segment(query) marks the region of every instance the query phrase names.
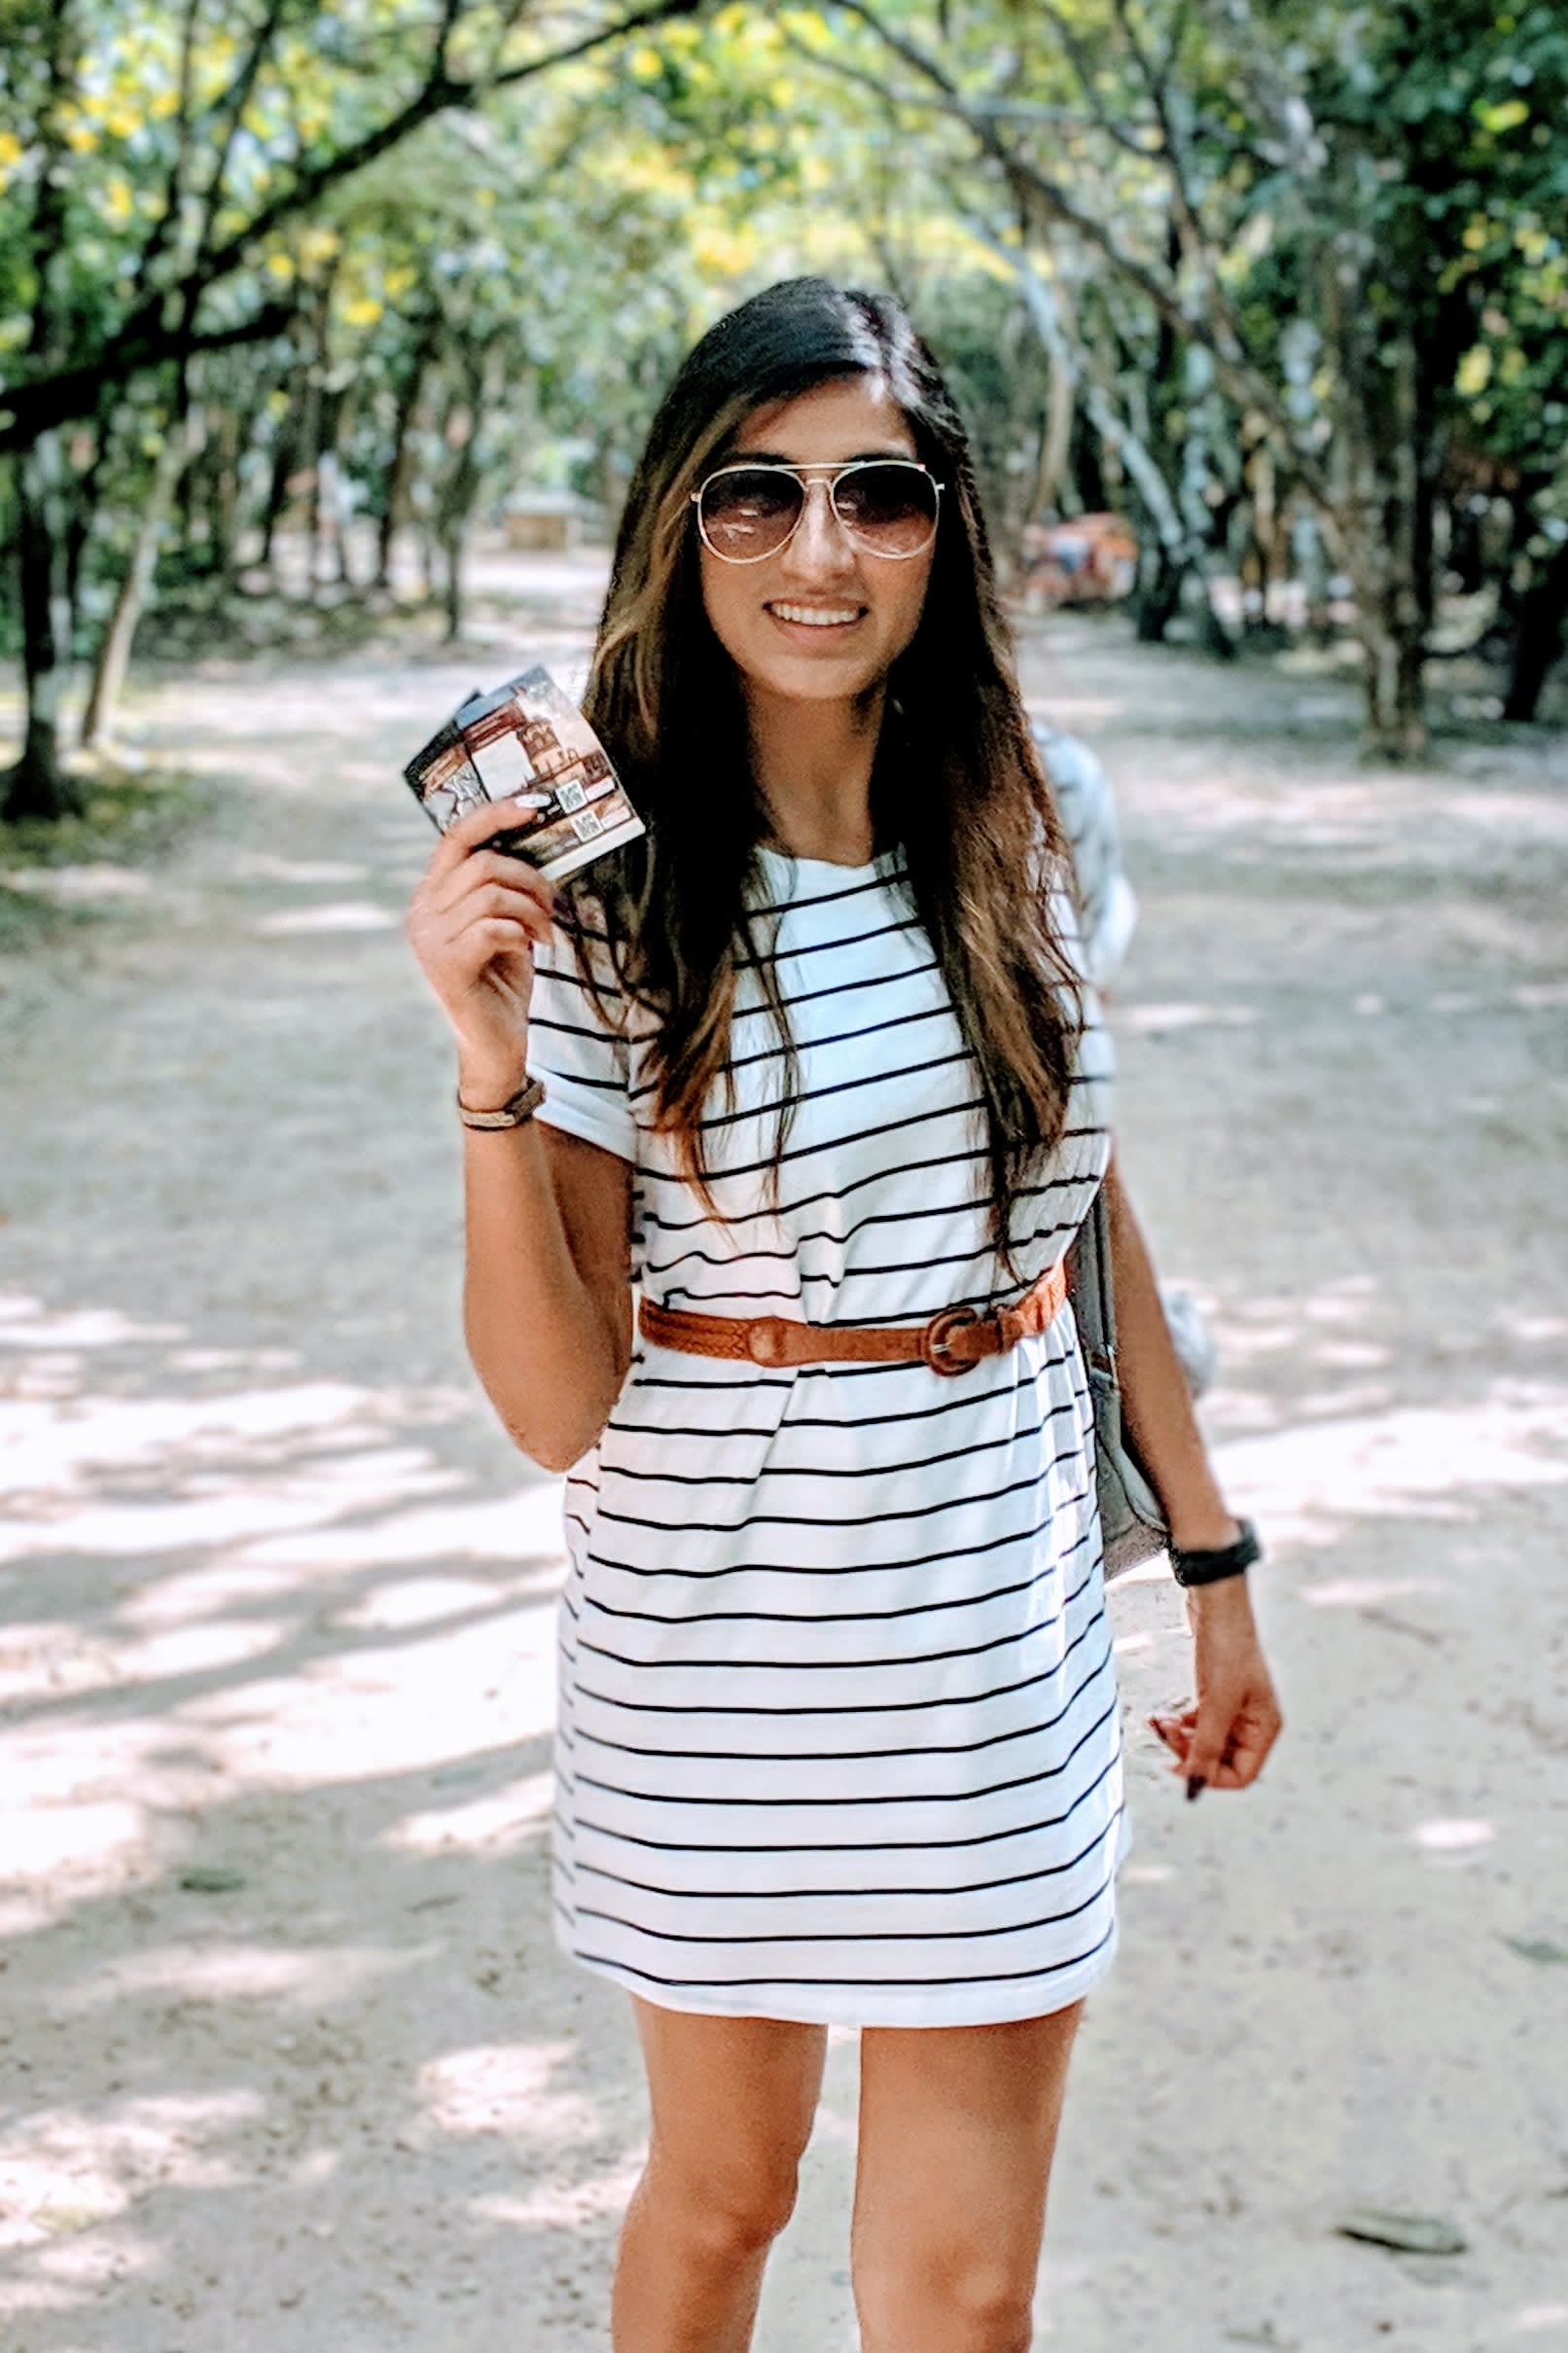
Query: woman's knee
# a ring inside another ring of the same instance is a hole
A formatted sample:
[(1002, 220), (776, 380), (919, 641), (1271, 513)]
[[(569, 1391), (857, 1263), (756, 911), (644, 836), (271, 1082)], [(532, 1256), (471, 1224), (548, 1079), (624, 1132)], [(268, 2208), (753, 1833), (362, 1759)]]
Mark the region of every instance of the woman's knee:
[(719, 2018), (659, 2011), (639, 2001), (636, 2014), (648, 2070), (652, 2111), (647, 2193), (694, 2251), (744, 2252), (764, 2246), (783, 2228), (796, 2203), (800, 2163), (811, 2132), (824, 2065), (826, 2029), (784, 2020)]
[(854, 2293), (864, 2353), (1031, 2353), (1035, 2280), (1011, 2273), (980, 2249), (967, 2257), (955, 2255), (939, 2264), (907, 2263), (892, 2268), (861, 2266), (854, 2276)]
[(656, 2140), (643, 2176), (644, 2193), (657, 2204), (664, 2228), (676, 2231), (692, 2254), (716, 2259), (751, 2254), (768, 2246), (784, 2228), (794, 2211), (799, 2190), (799, 2159), (780, 2150), (765, 2154), (714, 2151), (698, 2163), (689, 2152), (676, 2155), (660, 2150)]

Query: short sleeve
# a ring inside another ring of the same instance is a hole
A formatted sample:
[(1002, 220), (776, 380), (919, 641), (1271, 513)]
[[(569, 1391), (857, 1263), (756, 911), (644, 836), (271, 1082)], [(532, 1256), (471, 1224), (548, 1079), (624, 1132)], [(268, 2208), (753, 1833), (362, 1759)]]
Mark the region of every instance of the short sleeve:
[[(610, 1022), (579, 971), (571, 931), (557, 919), (547, 944), (536, 946), (528, 1020), (527, 1074), (544, 1082), (546, 1096), (535, 1116), (542, 1122), (595, 1144), (635, 1165), (637, 1130), (628, 1096), (629, 1048)], [(592, 928), (597, 911), (590, 902), (581, 902), (582, 933), (609, 1016), (618, 1021), (625, 1009), (603, 932)]]

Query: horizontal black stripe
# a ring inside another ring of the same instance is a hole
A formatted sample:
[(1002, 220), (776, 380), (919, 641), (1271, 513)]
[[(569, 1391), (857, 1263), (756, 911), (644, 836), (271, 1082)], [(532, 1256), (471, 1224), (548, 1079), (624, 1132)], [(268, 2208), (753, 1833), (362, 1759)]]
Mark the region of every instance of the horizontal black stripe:
[[(546, 1087), (591, 1087), (596, 1094), (614, 1094), (622, 1099), (626, 1095), (626, 1084), (619, 1078), (589, 1078), (586, 1071), (573, 1071), (569, 1081), (556, 1071), (551, 1071), (548, 1063), (542, 1063)], [(530, 1052), (529, 1061), (537, 1061), (537, 1057)]]
[(835, 904), (874, 891), (881, 892), (904, 877), (908, 871), (901, 851), (894, 854), (886, 872), (880, 872), (870, 880), (778, 902), (759, 902), (752, 905), (752, 911), (764, 915), (784, 915), (811, 908)]
[[(891, 1748), (816, 1751), (732, 1751), (705, 1748), (651, 1747), (609, 1738), (583, 1727), (583, 1740), (591, 1747), (671, 1763), (724, 1762), (811, 1765), (823, 1764), (964, 1755), (1040, 1734), (1061, 1722), (1087, 1691), (1098, 1681), (1112, 1661), (1113, 1650), (1108, 1641), (1101, 1656), (1054, 1714), (1010, 1730), (994, 1732), (967, 1741), (909, 1743)], [(885, 1709), (879, 1706), (817, 1710), (809, 1708), (766, 1711), (798, 1718), (807, 1714), (855, 1714), (864, 1718), (897, 1712), (898, 1702)], [(975, 1711), (983, 1703), (980, 1695), (964, 1694), (901, 1704), (906, 1708), (944, 1705)], [(1098, 1616), (1087, 1621), (1051, 1672), (1057, 1673), (1078, 1645), (1102, 1619)], [(750, 1714), (759, 1712), (745, 1708), (722, 1709), (671, 1710), (671, 1714)], [(579, 1698), (598, 1700), (599, 1695), (581, 1688)], [(1011, 1695), (1025, 1685), (1007, 1687), (1001, 1695)]]
[[(991, 1602), (1014, 1596), (1041, 1584), (1040, 1571), (1036, 1571), (987, 1590), (873, 1610), (802, 1614), (761, 1610), (664, 1613), (624, 1609), (586, 1594), (585, 1606), (602, 1617), (627, 1622), (695, 1626), (711, 1623), (743, 1622), (819, 1627), (830, 1625), (878, 1623), (959, 1610), (975, 1613)], [(866, 1712), (867, 1701), (768, 1706), (719, 1702), (695, 1705), (622, 1698), (595, 1693), (600, 1703), (638, 1712), (696, 1715), (711, 1713), (770, 1714)], [(1032, 1687), (1055, 1671), (1052, 1667), (976, 1695), (981, 1701)], [(931, 1698), (873, 1703), (877, 1711), (898, 1712), (949, 1703), (939, 1695)], [(1055, 1623), (1092, 1580), (1092, 1575), (1066, 1596)], [(735, 1668), (785, 1664), (774, 1658), (733, 1660)], [(567, 1604), (567, 1615), (580, 1624), (581, 1613)], [(1100, 1622), (1098, 1614), (1086, 1623)]]
[(731, 1841), (687, 1838), (673, 1840), (621, 1829), (580, 1815), (575, 1817), (575, 1829), (621, 1844), (689, 1856), (733, 1853), (810, 1856), (829, 1853), (880, 1853), (909, 1850), (930, 1851), (981, 1846), (1016, 1837), (1031, 1837), (1065, 1823), (1078, 1806), (1095, 1794), (1123, 1760), (1121, 1738), (1091, 1783), (1060, 1812), (1013, 1827), (948, 1835), (926, 1834), (901, 1838), (882, 1830), (874, 1839), (837, 1840), (816, 1833), (807, 1840), (762, 1839), (750, 1825), (745, 1838)]
[[(531, 1044), (537, 1032), (550, 1032), (560, 1036), (588, 1040), (592, 1051), (592, 1059), (602, 1062), (611, 1057), (619, 1058), (625, 1042), (596, 1024), (569, 1022), (547, 1015), (531, 1004), (528, 1020), (528, 1037)], [(559, 1073), (561, 1079), (584, 1085), (611, 1084), (627, 1092), (624, 1078), (616, 1077), (608, 1081), (596, 1080), (588, 1074), (579, 1062)]]
[[(725, 1209), (725, 1222), (727, 1229), (762, 1218), (771, 1224), (785, 1224), (802, 1209), (824, 1200), (844, 1200), (867, 1185), (887, 1185), (889, 1172), (883, 1166), (790, 1201), (781, 1200), (776, 1211), (769, 1207)], [(981, 1145), (899, 1162), (898, 1174), (901, 1179), (923, 1171), (947, 1168), (987, 1158), (987, 1147)], [(703, 1215), (684, 1220), (665, 1217), (648, 1201), (642, 1211), (646, 1222), (665, 1231), (692, 1230), (712, 1223)], [(1058, 1191), (1074, 1185), (1087, 1186), (1091, 1198), (1102, 1178), (1103, 1170), (1069, 1172), (1044, 1181), (1041, 1191)], [(1061, 1143), (1110, 1136), (1109, 1129), (1098, 1127), (1065, 1130)], [(810, 1149), (831, 1152), (837, 1145), (865, 1140), (865, 1135), (851, 1135)], [(716, 1178), (756, 1172), (771, 1162), (756, 1162), (749, 1171), (741, 1168), (714, 1172)], [(659, 1181), (677, 1183), (678, 1179), (646, 1169), (639, 1172), (642, 1177), (659, 1175)], [(887, 1132), (902, 1123), (893, 1122), (888, 1128), (865, 1131), (866, 1135)], [(786, 1152), (785, 1159), (804, 1156)]]
[[(930, 1254), (906, 1262), (882, 1263), (864, 1266), (842, 1266), (836, 1271), (799, 1269), (800, 1283), (827, 1284), (835, 1301), (848, 1282), (936, 1270), (940, 1267), (995, 1262), (990, 1246), (971, 1246), (959, 1252)], [(741, 1301), (743, 1319), (756, 1310), (745, 1303), (772, 1300), (795, 1305), (803, 1303), (799, 1293), (778, 1287), (751, 1290), (698, 1291), (691, 1286), (678, 1284), (664, 1288), (656, 1303), (670, 1306), (684, 1300), (704, 1308)], [(1037, 1229), (1014, 1238), (1014, 1250), (1020, 1254), (1054, 1239), (1057, 1234), (1076, 1232), (1079, 1220)], [(837, 1327), (880, 1326), (887, 1322), (886, 1309), (861, 1316), (836, 1315), (831, 1320)], [(645, 1266), (645, 1284), (670, 1270), (648, 1263)], [(1048, 1260), (1041, 1267), (1042, 1277), (1055, 1262)], [(754, 1257), (783, 1254), (747, 1254), (748, 1269)], [(999, 1288), (995, 1276), (987, 1292)]]
[(1038, 1771), (961, 1791), (868, 1793), (842, 1793), (821, 1796), (757, 1794), (741, 1795), (719, 1791), (707, 1791), (698, 1800), (686, 1793), (657, 1793), (628, 1789), (581, 1772), (576, 1784), (629, 1803), (710, 1809), (742, 1806), (804, 1811), (808, 1809), (918, 1805), (954, 1809), (1053, 1779), (1066, 1770), (1081, 1749), (1115, 1717), (1121, 1700), (1115, 1689), (1109, 1706), (1089, 1724), (1062, 1758)]
[[(846, 1479), (902, 1475), (1024, 1443), (1049, 1420), (1073, 1409), (1076, 1399), (1065, 1399), (1028, 1429), (1004, 1431), (999, 1435), (921, 1458), (840, 1466), (815, 1464), (803, 1466), (769, 1461), (753, 1471), (737, 1474), (690, 1474), (615, 1464), (615, 1475), (631, 1482), (662, 1482), (694, 1487), (726, 1486), (753, 1488), (762, 1478)], [(1057, 1455), (1049, 1468), (1072, 1456)], [(606, 1512), (607, 1519), (626, 1516)], [(794, 1426), (784, 1423), (780, 1435)], [(749, 1515), (745, 1525), (754, 1524)]]
[(759, 954), (735, 953), (733, 963), (737, 973), (758, 970), (763, 966), (878, 944), (895, 935), (922, 929), (917, 915), (908, 915), (878, 922), (870, 930), (858, 934), (840, 935), (824, 940), (805, 939), (794, 941)]
[[(933, 1120), (955, 1119), (980, 1106), (982, 1100), (980, 1096), (877, 1123), (865, 1129), (851, 1131), (803, 1146), (786, 1147), (776, 1156), (779, 1166), (790, 1160), (839, 1151), (848, 1145), (928, 1123)], [(773, 1153), (764, 1158), (709, 1171), (711, 1185), (768, 1170), (775, 1162)], [(676, 1170), (664, 1171), (649, 1167), (640, 1172), (646, 1181), (673, 1185), (687, 1191), (686, 1181)], [(886, 1182), (888, 1173), (885, 1166), (876, 1172), (878, 1182)]]
[[(764, 1428), (730, 1424), (688, 1426), (660, 1421), (657, 1428), (649, 1431), (612, 1415), (605, 1430), (635, 1437), (648, 1436), (659, 1442), (669, 1438), (691, 1437), (707, 1440), (770, 1439), (788, 1430), (829, 1428), (841, 1431), (844, 1427), (841, 1417), (791, 1413), (788, 1418)], [(954, 1393), (930, 1406), (910, 1408), (885, 1413), (856, 1413), (856, 1428), (926, 1420), (973, 1407), (975, 1391), (957, 1378), (944, 1385)], [(1004, 1398), (1019, 1396), (1025, 1388), (1033, 1390), (1041, 1374), (1074, 1361), (1077, 1351), (1049, 1357), (1007, 1391), (990, 1393)], [(660, 1386), (683, 1387), (728, 1399), (733, 1396), (733, 1383), (695, 1382), (661, 1382)], [(570, 1473), (565, 1482), (568, 1495), (577, 1480)], [(780, 1388), (791, 1385), (772, 1381), (766, 1386)], [(1081, 1401), (1087, 1393), (1074, 1389)]]
[[(955, 1704), (951, 1695), (939, 1693), (900, 1700), (861, 1696), (842, 1702), (793, 1701), (783, 1704), (721, 1701), (692, 1704), (619, 1697), (578, 1686), (580, 1695), (628, 1713), (696, 1717), (710, 1715), (786, 1716), (876, 1715), (906, 1713)], [(600, 1616), (625, 1621), (691, 1626), (732, 1620), (820, 1626), (882, 1622), (957, 1610), (974, 1613), (991, 1601), (1006, 1598), (1040, 1583), (1038, 1575), (978, 1594), (969, 1594), (883, 1611), (829, 1613), (816, 1620), (766, 1612), (724, 1612), (673, 1617), (620, 1609), (588, 1595), (585, 1605)], [(1105, 1622), (1104, 1609), (1093, 1612), (1051, 1665), (982, 1692), (966, 1695), (960, 1704), (980, 1706), (1049, 1682), (1092, 1628)], [(1072, 1606), (1093, 1583), (1093, 1570), (1068, 1594), (1054, 1616), (1019, 1632), (1016, 1638), (1060, 1625)], [(802, 1662), (775, 1658), (727, 1659), (732, 1670), (794, 1668)], [(840, 1664), (837, 1660), (815, 1662), (824, 1666)]]
[[(940, 959), (826, 983), (812, 989), (792, 989), (787, 997), (791, 1009), (866, 989), (897, 986), (941, 971)], [(732, 1026), (742, 1021), (771, 1016), (771, 1009), (763, 996), (752, 1005), (736, 1005), (731, 1016)]]
[[(866, 1659), (767, 1658), (742, 1662), (731, 1658), (648, 1658), (619, 1654), (580, 1633), (576, 1648), (565, 1653), (575, 1668), (581, 1652), (628, 1667), (650, 1677), (675, 1672), (698, 1672), (715, 1668), (734, 1676), (745, 1670), (805, 1676), (822, 1673), (908, 1671), (912, 1668), (947, 1664), (1018, 1646), (1037, 1635), (1054, 1632), (1064, 1612), (1030, 1626), (1010, 1629), (988, 1639), (943, 1648), (935, 1652), (886, 1656)], [(726, 1705), (680, 1712), (755, 1712)], [(858, 1705), (887, 1705), (885, 1701), (871, 1702), (860, 1693)], [(829, 1712), (814, 1707), (802, 1712)], [(797, 1701), (791, 1712), (802, 1712)]]
[[(665, 1274), (694, 1259), (710, 1266), (723, 1266), (771, 1260), (790, 1263), (804, 1247), (823, 1242), (841, 1250), (863, 1232), (878, 1225), (909, 1226), (930, 1218), (984, 1216), (993, 1205), (994, 1195), (989, 1190), (982, 1195), (972, 1194), (962, 1199), (867, 1213), (840, 1229), (831, 1228), (792, 1232), (790, 1247), (776, 1249), (750, 1243), (742, 1254), (715, 1255), (694, 1244), (670, 1259), (647, 1265), (647, 1276)], [(1019, 1204), (1087, 1179), (1072, 1176), (1019, 1186), (1014, 1194), (1015, 1212)], [(709, 1221), (668, 1221), (649, 1207), (644, 1212), (645, 1224), (668, 1233), (706, 1227)], [(632, 1239), (646, 1244), (646, 1232), (636, 1231)], [(964, 1155), (965, 1160), (980, 1156)]]
[(770, 1987), (785, 1994), (828, 1989), (870, 1995), (911, 1987), (924, 1991), (944, 1985), (961, 1985), (970, 1990), (985, 1985), (1038, 1980), (1081, 1965), (1102, 1951), (1116, 1934), (1115, 1920), (1095, 1944), (1060, 1962), (1011, 1972), (967, 1972), (943, 1978), (926, 1971), (910, 1979), (868, 1978), (732, 1977), (724, 1979), (667, 1978), (573, 1944), (577, 1957), (587, 1966), (598, 1966), (636, 1979), (641, 1982), (675, 1989), (746, 1990)]
[[(535, 978), (577, 988), (590, 1003), (593, 997), (589, 986), (573, 963), (556, 963), (547, 957), (542, 957), (536, 945), (533, 968)], [(610, 967), (602, 958), (594, 962), (595, 977), (598, 980), (598, 994), (608, 1002), (621, 1002), (626, 994), (608, 977)], [(602, 1026), (596, 1034), (603, 1035)]]
[[(749, 1511), (740, 1521), (723, 1522), (684, 1519), (677, 1525), (609, 1509), (601, 1495), (597, 1517), (607, 1522), (643, 1528), (660, 1533), (738, 1535), (762, 1525), (842, 1529), (842, 1515), (817, 1515), (812, 1514)], [(982, 1508), (1037, 1486), (1042, 1479), (1063, 1463), (1082, 1460), (1082, 1445), (1064, 1450), (1026, 1476), (998, 1489), (976, 1494), (946, 1497), (925, 1504), (860, 1515), (854, 1523), (858, 1531), (954, 1511)], [(821, 1477), (831, 1475), (819, 1472), (799, 1476)]]
[[(839, 1045), (856, 1045), (884, 1031), (923, 1021), (951, 1018), (951, 1003), (943, 1001), (907, 1014), (892, 1016), (859, 1029), (796, 1041), (798, 1053), (814, 1054)], [(731, 1055), (729, 1069), (737, 1072), (754, 1064), (782, 1058), (786, 1051), (781, 1043), (744, 1054)], [(629, 1101), (654, 1091), (656, 1081), (626, 1089)], [(777, 1110), (777, 1103), (764, 1103), (757, 1106), (758, 1111)], [(792, 1007), (799, 1001), (792, 997), (790, 1001)]]
[[(781, 1203), (776, 1214), (770, 1207), (737, 1208), (726, 1211), (726, 1229), (761, 1220), (779, 1223), (799, 1213), (801, 1209), (825, 1201), (841, 1201), (870, 1184), (887, 1184), (888, 1172), (881, 1168), (835, 1187), (826, 1187), (792, 1203)], [(987, 1159), (986, 1147), (977, 1146), (959, 1153), (939, 1155), (916, 1160), (901, 1160), (897, 1172), (900, 1178)], [(705, 1214), (684, 1219), (666, 1217), (648, 1202), (641, 1211), (646, 1224), (666, 1232), (691, 1231), (712, 1227)], [(1078, 1179), (1048, 1180), (1048, 1184), (1082, 1181)]]
[(903, 1079), (924, 1077), (927, 1073), (956, 1063), (972, 1063), (973, 1055), (966, 1046), (953, 1052), (934, 1057), (929, 1056), (914, 1065), (869, 1069), (842, 1080), (812, 1086), (797, 1093), (699, 1119), (695, 1123), (702, 1131), (735, 1125), (748, 1121), (775, 1117), (780, 1111), (872, 1086), (890, 1084)]
[[(847, 1898), (856, 1904), (881, 1898), (910, 1896), (927, 1899), (973, 1895), (1060, 1874), (1077, 1867), (1105, 1837), (1103, 1829), (1071, 1859), (979, 1881), (888, 1885), (863, 1880), (848, 1889), (793, 1886), (762, 1890), (730, 1884), (715, 1887), (670, 1886), (639, 1879), (585, 1859), (575, 1868), (561, 1864), (568, 1879), (591, 1876), (632, 1889), (697, 1902), (730, 1901), (784, 1905)], [(1055, 1822), (1064, 1822), (1099, 1791), (1104, 1775), (1083, 1792)], [(792, 1849), (752, 1849), (756, 1852), (794, 1853)], [(1118, 1807), (1109, 1820), (1118, 1823), (1125, 1807)]]
[[(1106, 1876), (1089, 1896), (1074, 1906), (1020, 1921), (976, 1926), (922, 1929), (911, 1928), (879, 1930), (861, 1928), (806, 1930), (792, 1926), (788, 1930), (730, 1932), (723, 1934), (646, 1927), (590, 1905), (578, 1907), (578, 1917), (604, 1919), (631, 1934), (662, 1943), (697, 1943), (716, 1946), (778, 1943), (794, 1945), (851, 1943), (857, 1946), (885, 1943), (906, 1943), (1008, 1937), (1049, 1928), (1077, 1917), (1102, 1900), (1115, 1882), (1116, 1869), (1114, 1858)], [(1104, 1832), (1076, 1859), (1081, 1861), (1104, 1843)], [(1118, 1807), (1106, 1827), (1113, 1833), (1123, 1809)]]
[[(739, 1574), (769, 1574), (842, 1578), (852, 1574), (891, 1570), (910, 1570), (935, 1562), (972, 1557), (1006, 1547), (1034, 1540), (1051, 1526), (1060, 1514), (1050, 1513), (1031, 1529), (1007, 1530), (981, 1544), (970, 1546), (948, 1545), (922, 1555), (907, 1555), (883, 1562), (857, 1560), (851, 1570), (841, 1563), (752, 1562), (707, 1570), (653, 1568), (610, 1558), (591, 1550), (587, 1556), (594, 1566), (645, 1578), (675, 1574), (700, 1582)], [(1089, 1499), (1092, 1487), (1063, 1500), (1062, 1512)], [(1082, 1534), (1057, 1559), (1065, 1559), (1085, 1539)], [(594, 1532), (584, 1523), (578, 1522), (587, 1536)]]
[(785, 1994), (830, 1989), (869, 1995), (912, 1987), (924, 1991), (944, 1985), (961, 1985), (970, 1990), (985, 1985), (1038, 1980), (1078, 1966), (1092, 1958), (1111, 1943), (1117, 1930), (1115, 1920), (1095, 1944), (1062, 1961), (1014, 1972), (967, 1972), (943, 1978), (926, 1971), (910, 1979), (866, 1978), (734, 1977), (722, 1979), (665, 1978), (608, 1955), (594, 1953), (574, 1943), (575, 1956), (587, 1966), (595, 1966), (673, 1990), (773, 1988)]

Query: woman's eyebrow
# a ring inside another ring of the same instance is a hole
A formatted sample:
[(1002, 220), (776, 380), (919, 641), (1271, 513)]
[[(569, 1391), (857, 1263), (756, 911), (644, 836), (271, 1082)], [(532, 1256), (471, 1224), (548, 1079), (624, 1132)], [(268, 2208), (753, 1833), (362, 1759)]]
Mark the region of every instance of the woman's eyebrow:
[(800, 464), (850, 464), (884, 459), (900, 459), (918, 463), (907, 449), (891, 447), (864, 450), (842, 459), (811, 461), (796, 460), (783, 453), (768, 450), (735, 449), (725, 462), (747, 462), (784, 466)]

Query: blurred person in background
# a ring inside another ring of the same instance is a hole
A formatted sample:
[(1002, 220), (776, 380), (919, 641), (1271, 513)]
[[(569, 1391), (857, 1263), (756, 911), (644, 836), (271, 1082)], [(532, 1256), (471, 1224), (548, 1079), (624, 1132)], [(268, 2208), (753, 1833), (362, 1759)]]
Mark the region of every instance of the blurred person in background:
[[(1114, 795), (1102, 762), (1085, 741), (1049, 721), (1035, 717), (1030, 727), (1047, 773), (1074, 867), (1084, 969), (1104, 1000), (1125, 957), (1138, 922), (1139, 903), (1124, 869)], [(1219, 1355), (1206, 1320), (1194, 1295), (1183, 1285), (1161, 1282), (1159, 1289), (1166, 1321), (1194, 1400), (1212, 1385)]]

